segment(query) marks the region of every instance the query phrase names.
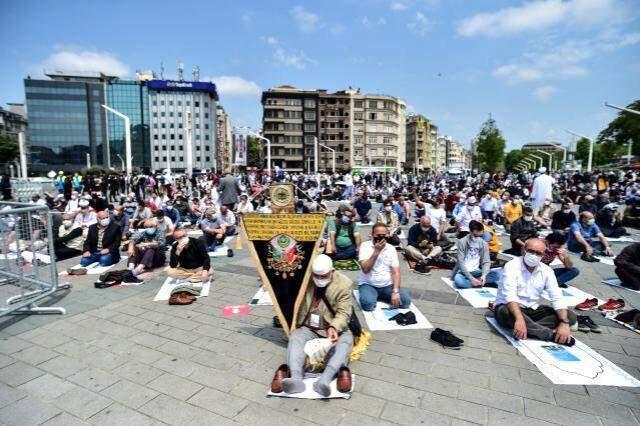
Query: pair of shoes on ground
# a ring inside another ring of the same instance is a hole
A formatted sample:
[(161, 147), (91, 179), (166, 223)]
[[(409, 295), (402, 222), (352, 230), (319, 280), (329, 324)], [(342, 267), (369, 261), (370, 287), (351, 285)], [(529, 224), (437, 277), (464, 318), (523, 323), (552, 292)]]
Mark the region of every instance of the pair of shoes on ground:
[(405, 313), (399, 313), (389, 319), (389, 321), (396, 321), (397, 324), (403, 326), (415, 324), (417, 324), (417, 320), (415, 315), (413, 312), (409, 311)]
[[(304, 392), (305, 389), (302, 380), (291, 380), (291, 372), (287, 364), (282, 364), (275, 372), (271, 385), (271, 392), (276, 393), (280, 393), (285, 392), (291, 394)], [(337, 377), (337, 390), (342, 393), (347, 393), (352, 391), (352, 377), (349, 367), (343, 366), (338, 370)], [(325, 397), (329, 396), (331, 392), (330, 387), (321, 385), (317, 381), (314, 385), (314, 391)]]
[(416, 264), (413, 270), (413, 272), (418, 274), (425, 275), (430, 275), (431, 271), (424, 262), (421, 262)]
[(606, 312), (616, 311), (625, 308), (625, 301), (622, 299), (610, 299), (602, 305), (598, 306), (598, 298), (593, 298), (591, 299), (586, 299), (582, 302), (576, 305), (574, 309), (585, 311), (593, 310), (597, 307), (598, 310)]
[(583, 315), (577, 315), (577, 322), (578, 330), (584, 332), (588, 332), (601, 333), (601, 329), (589, 316)]
[(430, 335), (430, 339), (440, 344), (446, 349), (454, 349), (458, 350), (464, 345), (464, 340), (459, 338), (454, 335), (449, 331), (437, 328)]

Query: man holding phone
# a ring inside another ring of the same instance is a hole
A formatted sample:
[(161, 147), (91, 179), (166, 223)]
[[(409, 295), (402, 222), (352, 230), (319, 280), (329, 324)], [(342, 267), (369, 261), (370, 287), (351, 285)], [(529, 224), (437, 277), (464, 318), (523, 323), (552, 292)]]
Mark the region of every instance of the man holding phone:
[(373, 311), (378, 300), (388, 303), (394, 307), (407, 308), (411, 305), (411, 299), (409, 293), (405, 290), (400, 288), (400, 282), (399, 261), (396, 249), (392, 245), (387, 243), (389, 236), (389, 230), (385, 224), (378, 223), (372, 226), (371, 240), (362, 243), (359, 252), (359, 261), (361, 268), (359, 283), (359, 301), (363, 311)]

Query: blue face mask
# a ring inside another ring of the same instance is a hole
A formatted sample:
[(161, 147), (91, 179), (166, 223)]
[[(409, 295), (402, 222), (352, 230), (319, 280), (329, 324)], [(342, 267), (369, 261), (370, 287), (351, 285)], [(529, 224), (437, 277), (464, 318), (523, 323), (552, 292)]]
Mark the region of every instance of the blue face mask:
[(342, 222), (346, 224), (350, 223), (350, 217), (346, 216), (342, 216), (341, 219)]
[(145, 231), (147, 235), (154, 235), (156, 233), (156, 229), (154, 228), (146, 228)]

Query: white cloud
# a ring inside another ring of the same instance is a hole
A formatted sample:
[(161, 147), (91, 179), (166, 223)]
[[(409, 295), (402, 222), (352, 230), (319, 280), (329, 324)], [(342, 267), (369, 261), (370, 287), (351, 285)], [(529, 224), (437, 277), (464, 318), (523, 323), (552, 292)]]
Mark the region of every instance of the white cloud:
[(372, 27), (378, 25), (383, 26), (381, 25), (386, 25), (387, 23), (386, 19), (383, 17), (378, 18), (377, 20), (373, 20), (369, 18), (369, 17), (365, 15), (360, 20), (363, 26)]
[(425, 15), (421, 12), (417, 12), (411, 22), (407, 24), (407, 28), (411, 31), (421, 36), (425, 35), (428, 30), (429, 26), (429, 22)]
[(539, 0), (535, 1), (525, 2), (522, 6), (505, 8), (492, 13), (480, 13), (462, 20), (458, 26), (458, 33), (464, 36), (500, 36), (517, 34), (525, 32), (544, 30), (557, 25), (564, 24), (579, 27), (616, 23), (628, 19), (628, 13), (627, 0)]
[(277, 38), (274, 36), (267, 36), (265, 39), (266, 43), (270, 45), (277, 45), (279, 42), (278, 38)]
[(130, 70), (129, 66), (120, 61), (115, 55), (109, 52), (86, 48), (66, 46), (58, 46), (53, 53), (42, 62), (38, 67), (40, 70), (69, 72), (86, 73), (103, 73), (107, 75), (111, 75), (123, 77), (129, 74)]
[(290, 14), (296, 22), (298, 27), (301, 32), (312, 32), (319, 28), (320, 19), (318, 15), (305, 9), (305, 8), (301, 6), (297, 6), (290, 10)]
[(252, 81), (250, 81), (238, 76), (219, 76), (217, 77), (206, 78), (202, 80), (212, 80), (216, 85), (218, 91), (222, 97), (236, 97), (257, 96), (263, 91), (258, 84)]
[(533, 93), (533, 96), (537, 99), (541, 101), (546, 101), (550, 99), (551, 97), (557, 90), (555, 87), (547, 85), (543, 86), (541, 86), (536, 88)]
[(251, 15), (249, 14), (243, 14), (242, 16), (241, 14), (241, 19), (244, 24), (248, 24), (252, 23), (253, 19)]
[(338, 35), (342, 34), (345, 30), (345, 27), (341, 24), (337, 23), (339, 24), (336, 24), (330, 28), (330, 32), (334, 35)]
[(277, 48), (274, 52), (273, 57), (277, 65), (290, 66), (299, 69), (304, 69), (309, 64), (316, 64), (317, 62), (307, 56), (303, 51), (295, 52), (288, 52), (283, 48)]
[(408, 8), (406, 4), (403, 3), (398, 1), (393, 1), (390, 7), (392, 11), (403, 11), (407, 9)]

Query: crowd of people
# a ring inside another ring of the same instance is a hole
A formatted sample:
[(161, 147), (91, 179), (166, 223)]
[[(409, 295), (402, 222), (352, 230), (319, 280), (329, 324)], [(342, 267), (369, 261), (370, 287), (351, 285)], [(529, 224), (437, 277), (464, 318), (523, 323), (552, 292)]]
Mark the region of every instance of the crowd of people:
[[(359, 304), (364, 311), (374, 310), (379, 300), (404, 309), (411, 305), (411, 294), (401, 285), (400, 260), (402, 255), (414, 272), (427, 276), (435, 266), (451, 269), (451, 279), (457, 288), (497, 287), (494, 312), (498, 323), (513, 330), (516, 339), (530, 337), (572, 345), (571, 331), (580, 319), (564, 305), (560, 289), (580, 274), (569, 253), (578, 253), (583, 261), (594, 262), (614, 254), (609, 239), (627, 236), (627, 228), (640, 228), (640, 175), (633, 171), (597, 171), (593, 173), (551, 173), (542, 167), (537, 173), (457, 175), (367, 173), (363, 175), (287, 173), (279, 168), (272, 177), (255, 171), (236, 175), (203, 174), (186, 179), (165, 173), (125, 176), (121, 174), (67, 175), (61, 172), (56, 178), (57, 193), (33, 194), (32, 203), (47, 205), (54, 213), (53, 237), (57, 261), (81, 255), (80, 263), (84, 266), (97, 262), (104, 267), (118, 262), (126, 250), (128, 268), (135, 277), (169, 263), (168, 272), (171, 277), (204, 282), (213, 274), (208, 253), (224, 250), (231, 257), (234, 251), (224, 245), (225, 239), (238, 233), (238, 216), (251, 213), (271, 214), (270, 183), (286, 182), (296, 185), (296, 214), (325, 213), (327, 226), (321, 247), (324, 253), (315, 259), (308, 298), (295, 321), (297, 327), (289, 340), (288, 362), (277, 371), (273, 386), (291, 393), (303, 391), (304, 343), (317, 336), (328, 337), (336, 348), (314, 390), (328, 395), (328, 383), (337, 375), (342, 388), (348, 387), (348, 356), (353, 340), (347, 328), (352, 309), (349, 279), (334, 268), (335, 262), (348, 261), (358, 262), (359, 274)], [(615, 271), (624, 286), (640, 291), (640, 243), (631, 243), (615, 259)], [(509, 234), (510, 247), (503, 250), (499, 235)], [(543, 291), (550, 296), (552, 307), (539, 304)], [(514, 257), (510, 260), (499, 259), (501, 251)]]

